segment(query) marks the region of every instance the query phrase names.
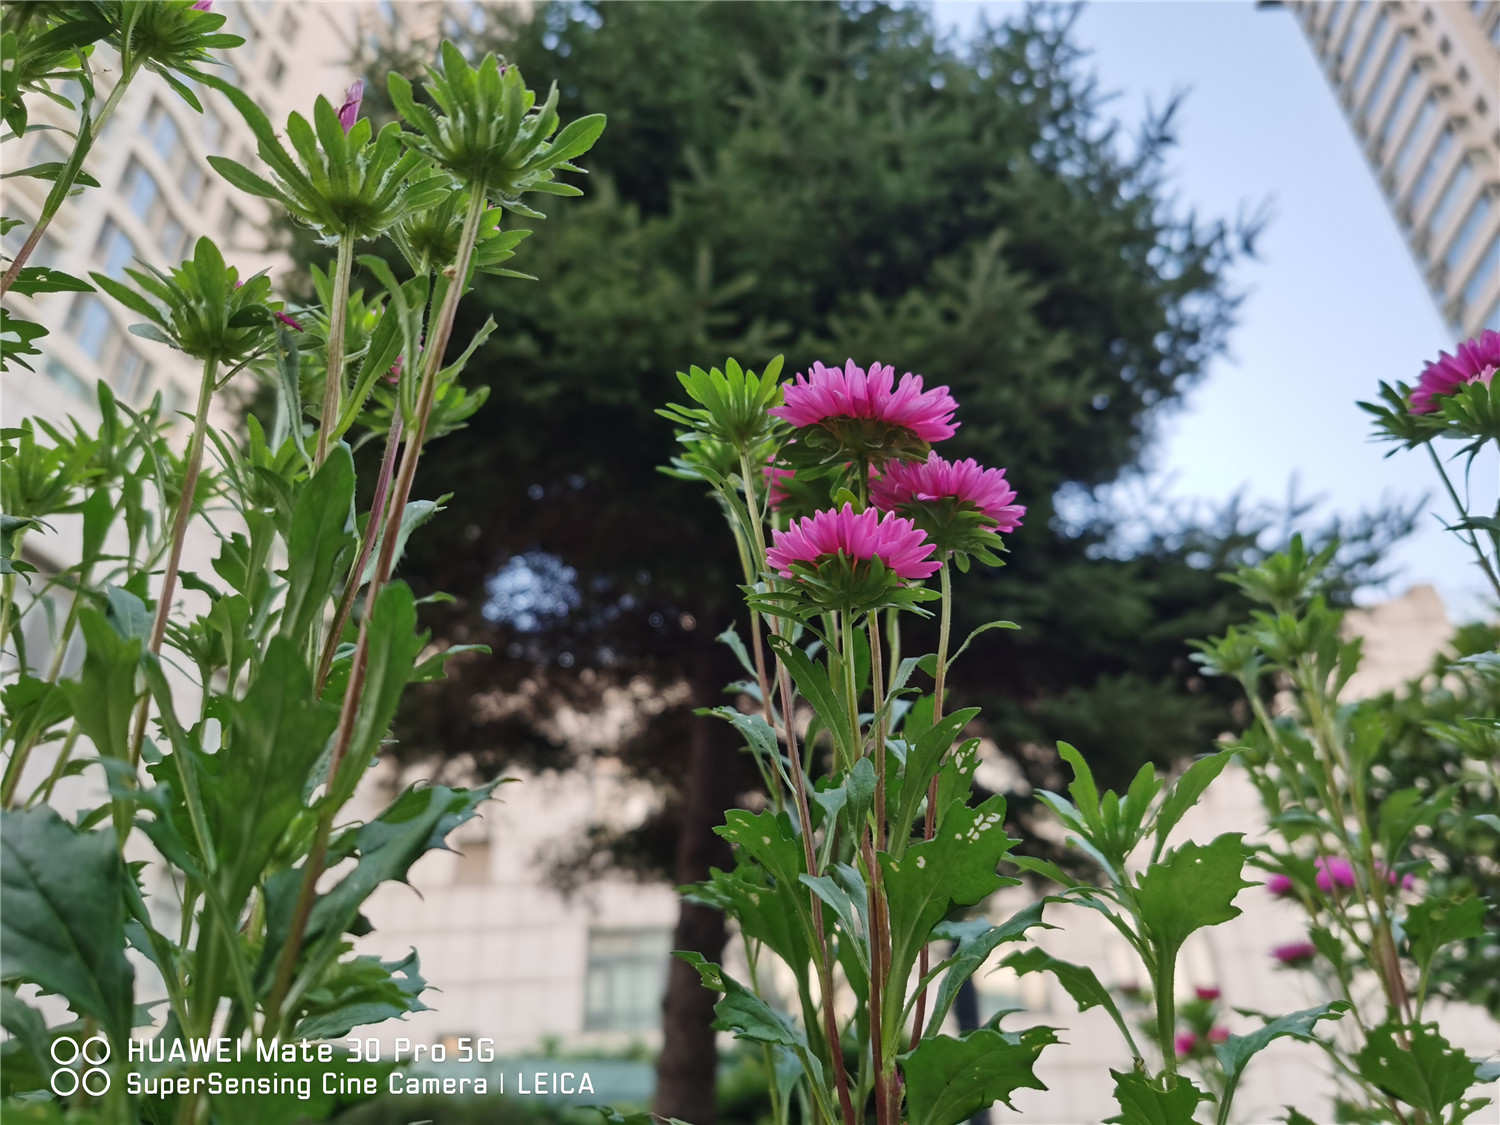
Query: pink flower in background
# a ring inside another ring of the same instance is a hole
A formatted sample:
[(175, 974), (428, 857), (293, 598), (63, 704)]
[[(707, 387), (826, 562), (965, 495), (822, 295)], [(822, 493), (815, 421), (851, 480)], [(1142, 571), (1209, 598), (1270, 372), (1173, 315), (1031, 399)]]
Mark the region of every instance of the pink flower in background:
[(878, 474), (871, 468), (870, 491), (871, 502), (884, 510), (893, 511), (913, 502), (951, 499), (972, 505), (997, 523), (992, 531), (1009, 533), (1019, 526), (1027, 508), (1013, 503), (1017, 495), (1007, 482), (1004, 469), (983, 468), (972, 458), (949, 462), (933, 451), (925, 462), (887, 461)]
[(1426, 365), (1410, 398), (1410, 411), (1415, 414), (1431, 413), (1438, 410), (1437, 397), (1453, 393), (1458, 387), (1475, 382), (1491, 383), (1500, 364), (1500, 332), (1485, 329), (1479, 336), (1458, 345), (1453, 356), (1441, 351), (1439, 358)]
[(1228, 1040), (1230, 1033), (1227, 1028), (1220, 1026), (1214, 1026), (1208, 1033), (1208, 1039), (1214, 1043), (1222, 1043)]
[(772, 464), (767, 464), (762, 471), (767, 483), (769, 504), (773, 509), (778, 508), (790, 497), (783, 483), (795, 477), (795, 470), (776, 467)]
[(857, 560), (879, 559), (901, 578), (910, 580), (927, 578), (938, 569), (940, 563), (929, 558), (935, 548), (910, 520), (888, 513), (882, 519), (873, 507), (857, 515), (848, 503), (841, 510), (824, 510), (794, 522), (788, 529), (774, 531), (772, 545), (767, 552), (767, 563), (784, 577), (792, 577), (791, 564), (796, 563), (815, 564), (824, 557), (841, 553), (847, 558)]
[(1273, 873), (1264, 884), (1272, 895), (1279, 897), (1286, 897), (1292, 892), (1293, 882), (1289, 875), (1281, 873)]
[(1218, 1000), (1221, 996), (1221, 990), (1216, 987), (1195, 987), (1195, 994), (1198, 999), (1204, 1001), (1211, 1001)]
[(1317, 871), (1315, 882), (1319, 890), (1328, 893), (1338, 890), (1353, 888), (1356, 884), (1356, 878), (1352, 864), (1347, 859), (1340, 857), (1319, 857), (1314, 861)]
[(1280, 945), (1273, 948), (1271, 952), (1273, 957), (1283, 965), (1298, 966), (1308, 963), (1316, 956), (1317, 952), (1316, 946), (1310, 941), (1299, 941)]
[(338, 119), (343, 129), (347, 133), (353, 126), (358, 117), (363, 95), (364, 84), (362, 79), (357, 79), (346, 91), (345, 98), (337, 112)]
[[(304, 330), (302, 325), (296, 320), (283, 312), (272, 309), (273, 316), (282, 323), (295, 330), (300, 332)], [(235, 285), (236, 289), (242, 288), (245, 283), (244, 281), (237, 281)]]
[(1177, 1034), (1174, 1041), (1176, 1053), (1179, 1057), (1190, 1055), (1198, 1045), (1198, 1037), (1194, 1032), (1186, 1031)]
[(1390, 885), (1399, 887), (1403, 890), (1410, 890), (1416, 886), (1416, 878), (1410, 874), (1400, 875), (1394, 870), (1390, 869), (1383, 863), (1377, 861), (1376, 866), (1377, 871), (1383, 874)]
[(211, 10), (212, 4), (212, 0), (197, 0), (192, 6), (194, 10), (203, 11), (207, 11)]
[(958, 427), (952, 418), (958, 406), (945, 386), (924, 390), (922, 376), (908, 372), (895, 384), (893, 365), (871, 364), (868, 374), (850, 359), (842, 370), (815, 362), (807, 375), (799, 374), (784, 387), (784, 404), (768, 411), (797, 427), (807, 427), (842, 418), (879, 420), (908, 430), (923, 442), (935, 442), (951, 437)]

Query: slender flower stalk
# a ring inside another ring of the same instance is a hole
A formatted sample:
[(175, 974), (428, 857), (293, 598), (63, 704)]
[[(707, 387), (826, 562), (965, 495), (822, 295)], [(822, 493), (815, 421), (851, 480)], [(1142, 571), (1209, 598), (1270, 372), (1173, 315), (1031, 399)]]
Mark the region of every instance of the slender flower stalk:
[(101, 129), (112, 114), (139, 68), (138, 64), (126, 67), (99, 111), (80, 131), (74, 158), (67, 162), (44, 201), (36, 223), (0, 280), (0, 298), (9, 292), (50, 224), (73, 189), (77, 176)]
[[(211, 357), (204, 362), (192, 432), (189, 443), (181, 496), (174, 516), (166, 567), (146, 651), (152, 657), (159, 655), (163, 641), (177, 582), (186, 533), (194, 505), (197, 485), (201, 471), (208, 416), (219, 365), (217, 357)], [(129, 748), (129, 761), (132, 768), (138, 765), (149, 708), (149, 695), (139, 703)]]
[(368, 563), (378, 531), (384, 524), (383, 518), (403, 429), (403, 418), (397, 409), (393, 414), (369, 515), (358, 555), (352, 568), (332, 624), (326, 638), (315, 681), (317, 692), (320, 696), (331, 671), (333, 658), (361, 584), (360, 580)]
[[(940, 594), (940, 615), (939, 636), (935, 667), (933, 705), (933, 723), (937, 723), (942, 717), (951, 633), (952, 601), (951, 575), (947, 559), (942, 558), (939, 565)], [(933, 840), (936, 830), (936, 806), (938, 798), (938, 776), (935, 772), (928, 785), (927, 804), (924, 820), (924, 839)], [(923, 985), (918, 994), (914, 1014), (911, 1049), (915, 1049), (921, 1038), (926, 1012), (927, 987)], [(924, 980), (930, 968), (930, 948), (924, 945), (919, 955), (918, 980)]]
[(344, 234), (339, 239), (328, 322), (329, 326), (325, 386), (314, 461), (314, 472), (325, 462), (334, 431), (338, 425), (343, 389), (343, 374), (349, 295), (355, 240), (352, 235)]
[[(1483, 549), (1473, 528), (1469, 527), (1461, 530), (1460, 535), (1469, 545), (1498, 600), (1500, 600), (1500, 576), (1495, 565)], [(1456, 510), (1461, 521), (1467, 519), (1467, 510), (1432, 444), (1428, 441), (1425, 448)], [(1500, 555), (1500, 534), (1491, 531), (1491, 536), (1496, 545), (1496, 552)]]

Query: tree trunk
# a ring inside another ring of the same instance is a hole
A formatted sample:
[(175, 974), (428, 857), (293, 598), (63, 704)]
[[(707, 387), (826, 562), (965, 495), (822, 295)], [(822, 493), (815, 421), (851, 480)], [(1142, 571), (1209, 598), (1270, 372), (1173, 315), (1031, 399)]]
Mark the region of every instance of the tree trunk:
[[(717, 1036), (711, 1027), (717, 995), (704, 988), (695, 969), (674, 956), (670, 961), (663, 1005), (663, 1044), (657, 1063), (653, 1112), (663, 1117), (675, 1117), (695, 1125), (712, 1125), (716, 1117)], [(731, 867), (731, 847), (713, 831), (737, 796), (742, 767), (733, 744), (724, 737), (729, 727), (708, 717), (691, 723), (690, 752), (674, 871), (678, 885), (706, 880), (710, 867)], [(720, 911), (683, 901), (674, 935), (674, 950), (696, 951), (709, 961), (720, 961), (727, 937), (725, 918)], [(695, 680), (695, 699), (706, 702), (718, 695), (717, 661), (703, 660)]]

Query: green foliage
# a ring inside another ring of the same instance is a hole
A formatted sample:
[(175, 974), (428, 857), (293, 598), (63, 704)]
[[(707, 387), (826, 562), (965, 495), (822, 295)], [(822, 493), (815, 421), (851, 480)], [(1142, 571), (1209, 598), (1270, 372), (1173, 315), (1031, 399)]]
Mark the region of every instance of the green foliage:
[(1491, 1103), (1491, 1099), (1463, 1097), (1477, 1082), (1479, 1066), (1443, 1038), (1435, 1024), (1402, 1025), (1387, 1023), (1373, 1029), (1354, 1060), (1362, 1077), (1370, 1084), (1421, 1113), (1435, 1125), (1458, 1125)]
[(230, 84), (220, 86), (256, 136), (258, 154), (275, 178), (270, 181), (226, 156), (209, 156), (209, 162), (235, 189), (276, 202), (293, 219), (314, 231), (329, 245), (342, 238), (374, 239), (405, 219), (441, 211), (453, 193), (450, 179), (433, 173), (420, 154), (403, 145), (402, 129), (391, 122), (374, 135), (368, 118), (360, 118), (346, 134), (331, 103), (321, 95), (315, 101), (312, 125), (297, 111), (290, 114), (284, 132), (297, 154), (289, 154), (268, 118), (251, 97)]
[(1194, 1125), (1197, 1104), (1207, 1096), (1188, 1079), (1180, 1076), (1154, 1080), (1138, 1072), (1125, 1073), (1110, 1071), (1115, 1081), (1114, 1096), (1122, 1111), (1117, 1116), (1105, 1119), (1106, 1125)]
[(132, 1025), (134, 972), (124, 954), (124, 885), (130, 877), (109, 832), (85, 832), (68, 825), (51, 808), (0, 811), (0, 843), (5, 861), (0, 866), (0, 978), (9, 983), (26, 980), (64, 998), (80, 1018), (96, 1020), (115, 1043), (123, 1043)]
[(146, 318), (147, 324), (131, 326), (135, 334), (167, 343), (192, 357), (211, 362), (234, 362), (250, 360), (269, 348), (274, 338), (274, 319), (270, 299), (270, 281), (262, 274), (240, 281), (237, 268), (227, 266), (217, 246), (205, 237), (196, 242), (193, 256), (167, 274), (146, 265), (145, 270), (125, 269), (137, 289), (98, 273), (91, 274), (99, 287), (134, 313)]
[(957, 1039), (945, 1036), (926, 1037), (902, 1062), (907, 1078), (907, 1097), (913, 1125), (955, 1125), (998, 1101), (1010, 1106), (1011, 1095), (1021, 1089), (1047, 1089), (1032, 1070), (1043, 1048), (1058, 1041), (1052, 1028), (1036, 1027), (1019, 1033), (986, 1028)]

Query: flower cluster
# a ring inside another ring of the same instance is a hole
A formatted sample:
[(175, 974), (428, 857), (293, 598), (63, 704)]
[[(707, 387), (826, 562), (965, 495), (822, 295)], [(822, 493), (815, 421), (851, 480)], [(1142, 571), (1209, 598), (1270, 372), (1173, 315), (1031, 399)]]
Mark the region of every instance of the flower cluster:
[(922, 376), (908, 372), (897, 383), (894, 366), (874, 363), (866, 370), (850, 360), (841, 368), (816, 363), (782, 387), (783, 401), (768, 413), (792, 425), (797, 433), (763, 469), (771, 508), (786, 507), (805, 470), (856, 471), (851, 486), (866, 489), (871, 507), (857, 514), (849, 504), (842, 511), (822, 510), (776, 534), (766, 562), (784, 577), (793, 577), (792, 563), (814, 568), (837, 553), (847, 560), (879, 560), (895, 579), (909, 581), (930, 576), (951, 556), (963, 567), (970, 554), (995, 564), (999, 533), (1014, 531), (1025, 513), (1001, 469), (984, 468), (971, 458), (951, 462), (929, 449), (930, 444), (955, 434), (957, 404), (946, 387), (926, 388)]

